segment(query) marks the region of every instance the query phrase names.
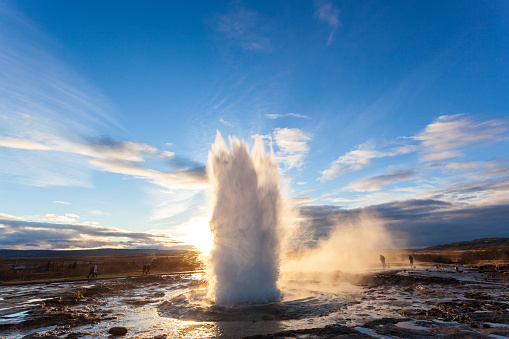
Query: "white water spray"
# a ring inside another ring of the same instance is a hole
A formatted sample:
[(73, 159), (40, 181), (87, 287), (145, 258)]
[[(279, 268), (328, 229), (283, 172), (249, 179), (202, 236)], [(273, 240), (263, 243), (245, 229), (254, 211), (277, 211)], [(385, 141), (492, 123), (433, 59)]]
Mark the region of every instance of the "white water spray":
[(278, 169), (272, 153), (266, 153), (262, 138), (257, 138), (250, 153), (245, 143), (235, 138), (229, 137), (230, 151), (218, 131), (215, 142), (209, 154), (207, 172), (214, 194), (214, 208), (210, 224), (210, 228), (214, 236), (214, 246), (210, 255), (209, 273), (211, 280), (213, 297), (217, 304), (227, 305), (243, 303), (262, 303), (280, 300), (281, 293), (277, 286), (279, 275), (282, 201), (279, 184)]

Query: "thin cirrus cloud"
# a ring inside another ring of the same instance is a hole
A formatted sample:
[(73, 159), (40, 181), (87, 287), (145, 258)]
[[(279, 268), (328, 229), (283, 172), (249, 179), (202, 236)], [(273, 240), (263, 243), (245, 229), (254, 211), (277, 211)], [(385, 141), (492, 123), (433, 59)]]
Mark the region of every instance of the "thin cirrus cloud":
[(340, 11), (331, 2), (327, 1), (318, 0), (314, 2), (316, 10), (314, 14), (314, 18), (323, 23), (328, 25), (331, 31), (327, 40), (327, 45), (331, 44), (333, 40), (335, 32), (340, 24), (339, 15)]
[(509, 204), (509, 195), (508, 172), (506, 167), (504, 175), (497, 176), (492, 173), (488, 176), (479, 176), (475, 177), (471, 176), (470, 180), (459, 181), (454, 181), (445, 184), (440, 188), (421, 193), (418, 198), (426, 198), (457, 203), (468, 204), (472, 206), (483, 206), (490, 205)]
[(127, 141), (121, 142), (114, 142), (110, 140), (103, 141), (97, 140), (90, 144), (85, 144), (74, 142), (59, 138), (55, 138), (48, 144), (44, 144), (17, 138), (5, 137), (7, 138), (0, 138), (0, 147), (29, 150), (44, 151), (55, 151), (75, 154), (91, 158), (88, 162), (94, 166), (104, 171), (132, 176), (133, 177), (146, 180), (165, 188), (197, 188), (204, 187), (205, 183), (204, 174), (203, 170), (188, 169), (171, 172), (162, 172), (155, 170), (142, 167), (138, 164), (149, 158), (162, 159), (170, 158), (175, 154), (167, 151), (162, 151), (153, 146), (146, 144)]
[(168, 173), (148, 168), (144, 164), (149, 160), (161, 161), (164, 165), (172, 162), (176, 154), (144, 143), (127, 141), (116, 141), (103, 138), (83, 137), (97, 134), (98, 129), (106, 135), (112, 127), (115, 131), (123, 128), (115, 121), (115, 112), (108, 100), (68, 67), (49, 52), (54, 43), (27, 21), (0, 5), (1, 18), (0, 25), (0, 89), (0, 139), (0, 162), (5, 165), (0, 168), (0, 176), (7, 176), (10, 181), (25, 185), (42, 187), (55, 186), (73, 186), (92, 187), (92, 172), (99, 170), (115, 173), (147, 181), (165, 189), (194, 189), (205, 186), (203, 166), (186, 167), (184, 163), (174, 171)]
[(408, 170), (406, 171), (396, 171), (389, 174), (380, 175), (371, 178), (352, 181), (347, 187), (352, 190), (359, 192), (368, 192), (377, 191), (381, 190), (384, 186), (408, 180), (415, 176), (416, 172), (412, 170)]
[(304, 159), (309, 151), (310, 148), (307, 142), (311, 139), (307, 134), (300, 130), (295, 128), (276, 128), (274, 131), (273, 136), (275, 143), (279, 150), (276, 154), (276, 159), (289, 169), (302, 167), (304, 163)]
[(261, 32), (264, 25), (263, 20), (256, 11), (241, 8), (228, 14), (217, 15), (216, 28), (219, 32), (224, 34), (230, 39), (240, 44), (243, 49), (255, 51), (267, 51), (271, 49), (271, 40)]
[(322, 175), (319, 180), (323, 182), (331, 180), (347, 172), (357, 171), (367, 167), (371, 164), (372, 159), (399, 155), (413, 152), (416, 150), (416, 146), (412, 145), (407, 145), (390, 149), (387, 151), (381, 151), (371, 148), (366, 144), (358, 146), (358, 147), (335, 160), (328, 169), (322, 171)]
[[(411, 137), (402, 137), (402, 139), (417, 141), (417, 144), (410, 144), (390, 149), (386, 151), (381, 151), (365, 145), (361, 145), (332, 162), (329, 168), (323, 171), (319, 180), (323, 182), (333, 179), (347, 172), (358, 171), (371, 165), (371, 160), (377, 158), (390, 157), (408, 153), (419, 152), (421, 162), (443, 161), (464, 156), (463, 150), (468, 147), (496, 142), (503, 140), (502, 134), (507, 131), (506, 122), (498, 120), (478, 121), (464, 114), (456, 115), (445, 115), (441, 116), (416, 135)], [(474, 166), (474, 163), (461, 165), (451, 165), (459, 167)]]
[(265, 114), (266, 117), (270, 119), (275, 119), (287, 117), (292, 117), (306, 119), (311, 119), (309, 116), (297, 113), (287, 113), (285, 114)]
[(410, 138), (421, 142), (422, 154), (421, 160), (425, 162), (446, 160), (459, 157), (463, 155), (462, 148), (476, 144), (484, 144), (501, 140), (499, 136), (507, 130), (506, 124), (502, 121), (498, 120), (478, 121), (464, 114), (459, 114), (455, 115), (445, 115), (440, 117), (415, 136)]
[(219, 119), (221, 120), (219, 120), (221, 124), (223, 124), (225, 126), (232, 126), (234, 125), (230, 122), (222, 118)]
[(83, 80), (63, 63), (47, 51), (54, 49), (56, 43), (50, 40), (37, 28), (5, 6), (0, 5), (0, 13), (2, 17), (0, 24), (0, 90), (0, 112), (9, 113), (0, 115), (0, 132), (5, 135), (26, 137), (27, 134), (39, 133), (64, 134), (70, 131), (76, 133), (87, 134), (93, 131), (96, 127), (107, 128), (111, 126), (120, 127), (115, 118), (114, 110), (107, 99)]
[(446, 168), (456, 171), (464, 171), (473, 170), (481, 168), (492, 168), (497, 166), (497, 162), (495, 161), (471, 161), (469, 162), (458, 162), (450, 163), (446, 165)]

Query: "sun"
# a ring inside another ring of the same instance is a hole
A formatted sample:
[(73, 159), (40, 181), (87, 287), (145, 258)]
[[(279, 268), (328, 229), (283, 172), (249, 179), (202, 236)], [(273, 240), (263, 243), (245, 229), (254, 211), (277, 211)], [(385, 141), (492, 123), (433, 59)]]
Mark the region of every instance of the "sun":
[(183, 225), (178, 229), (182, 235), (177, 238), (187, 244), (194, 246), (200, 251), (204, 254), (209, 254), (212, 249), (214, 237), (209, 227), (208, 218), (194, 218)]

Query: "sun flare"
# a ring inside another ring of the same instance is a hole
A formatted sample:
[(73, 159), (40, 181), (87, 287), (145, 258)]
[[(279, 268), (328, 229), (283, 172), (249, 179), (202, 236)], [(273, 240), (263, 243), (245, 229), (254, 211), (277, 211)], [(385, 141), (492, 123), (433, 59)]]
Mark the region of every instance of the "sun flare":
[(188, 222), (180, 228), (182, 235), (177, 238), (185, 243), (193, 246), (197, 249), (204, 254), (209, 254), (213, 246), (213, 235), (208, 224), (209, 220), (208, 218), (197, 218)]

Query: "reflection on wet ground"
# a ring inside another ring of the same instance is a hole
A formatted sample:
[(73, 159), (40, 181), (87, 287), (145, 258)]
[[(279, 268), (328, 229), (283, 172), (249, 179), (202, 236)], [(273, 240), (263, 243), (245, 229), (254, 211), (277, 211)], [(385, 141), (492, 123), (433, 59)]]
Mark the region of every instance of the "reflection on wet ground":
[(509, 276), (500, 273), (490, 275), (466, 268), (459, 272), (449, 267), (422, 267), (409, 270), (399, 269), (352, 274), (337, 272), (326, 274), (285, 274), (281, 282), (283, 301), (264, 305), (240, 305), (227, 307), (214, 305), (207, 299), (206, 283), (202, 274), (161, 275), (128, 277), (114, 280), (97, 280), (68, 283), (52, 283), (12, 286), (0, 286), (0, 338), (35, 338), (46, 335), (55, 338), (92, 338), (111, 337), (107, 330), (116, 326), (127, 327), (126, 338), (240, 338), (244, 337), (261, 338), (330, 338), (432, 338), (436, 337), (509, 338)]

